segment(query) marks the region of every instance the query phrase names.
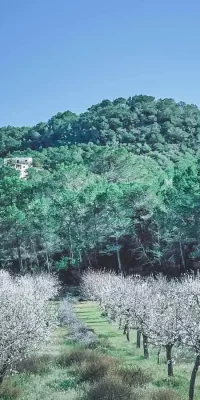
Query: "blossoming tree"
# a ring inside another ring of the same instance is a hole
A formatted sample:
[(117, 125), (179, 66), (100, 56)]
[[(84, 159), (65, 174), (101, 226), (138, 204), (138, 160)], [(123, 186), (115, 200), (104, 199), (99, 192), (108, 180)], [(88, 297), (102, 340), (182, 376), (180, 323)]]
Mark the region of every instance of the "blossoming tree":
[(18, 361), (50, 337), (51, 331), (56, 322), (56, 311), (55, 306), (47, 301), (58, 293), (59, 286), (55, 277), (48, 275), (42, 275), (34, 277), (28, 276), (14, 278), (4, 271), (0, 271), (0, 385), (6, 374), (12, 367), (12, 365)]

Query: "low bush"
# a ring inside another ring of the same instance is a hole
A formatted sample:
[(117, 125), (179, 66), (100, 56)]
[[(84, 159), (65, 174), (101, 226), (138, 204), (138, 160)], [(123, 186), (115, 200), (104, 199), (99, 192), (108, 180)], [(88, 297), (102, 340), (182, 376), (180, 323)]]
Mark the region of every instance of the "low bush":
[(84, 361), (93, 362), (95, 359), (99, 357), (99, 355), (95, 353), (91, 350), (82, 348), (78, 348), (70, 351), (65, 352), (59, 355), (56, 360), (57, 364), (61, 367), (64, 368), (72, 366), (74, 364), (80, 364)]
[(140, 368), (134, 368), (130, 369), (126, 368), (121, 368), (117, 371), (118, 377), (119, 375), (124, 384), (126, 384), (132, 386), (140, 386), (144, 385), (148, 383), (152, 380), (152, 376), (148, 373)]
[(134, 400), (132, 393), (131, 387), (125, 384), (117, 377), (112, 376), (108, 375), (110, 376), (105, 377), (98, 382), (93, 383), (90, 387), (88, 391), (79, 399), (82, 400)]
[(38, 356), (34, 356), (28, 357), (22, 360), (13, 366), (13, 368), (16, 372), (21, 373), (26, 373), (41, 374), (49, 372), (50, 368), (50, 363), (53, 361), (51, 356), (46, 354), (47, 355)]
[(173, 391), (174, 390), (168, 389), (160, 389), (152, 393), (148, 399), (149, 400), (178, 400), (182, 399), (178, 396), (178, 394)]
[(16, 399), (21, 395), (21, 391), (19, 387), (17, 387), (15, 383), (10, 379), (8, 378), (9, 379), (5, 379), (0, 387), (0, 399), (3, 400), (9, 400)]
[(77, 371), (80, 381), (91, 382), (97, 381), (102, 378), (109, 374), (116, 373), (117, 375), (117, 368), (118, 364), (116, 360), (108, 356), (103, 355), (99, 356), (98, 355), (94, 358), (89, 360), (84, 360), (78, 367), (78, 371)]

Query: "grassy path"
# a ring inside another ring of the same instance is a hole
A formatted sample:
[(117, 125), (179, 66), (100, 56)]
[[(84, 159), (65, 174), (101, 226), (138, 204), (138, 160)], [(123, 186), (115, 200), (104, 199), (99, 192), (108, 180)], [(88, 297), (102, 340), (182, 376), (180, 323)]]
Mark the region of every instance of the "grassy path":
[[(66, 327), (58, 327), (55, 332), (52, 341), (39, 352), (35, 356), (37, 360), (35, 371), (34, 366), (30, 365), (29, 371), (20, 374), (7, 380), (7, 394), (0, 395), (0, 400), (77, 400), (78, 394), (73, 385), (75, 379), (70, 373), (68, 368), (63, 367), (59, 367), (55, 361), (56, 357), (74, 348), (77, 348), (77, 344), (72, 343), (69, 339)], [(77, 315), (88, 327), (93, 329), (96, 334), (101, 340), (102, 344), (101, 347), (104, 352), (112, 356), (119, 358), (125, 365), (136, 366), (151, 373), (152, 375), (152, 382), (146, 386), (147, 392), (152, 390), (153, 387), (160, 387), (165, 388), (169, 386), (167, 378), (167, 367), (164, 362), (158, 366), (156, 360), (156, 351), (151, 348), (150, 355), (150, 360), (144, 360), (142, 350), (136, 348), (136, 335), (132, 331), (130, 337), (131, 341), (127, 342), (126, 337), (119, 331), (115, 325), (109, 323), (105, 317), (101, 316), (101, 312), (97, 305), (91, 302), (74, 303), (74, 309)], [(179, 394), (183, 400), (187, 400), (190, 375), (192, 370), (192, 363), (175, 363), (174, 371), (175, 375), (171, 385)], [(200, 400), (200, 377), (198, 375), (196, 385), (195, 400)], [(19, 391), (18, 395), (14, 396), (15, 388)], [(47, 362), (44, 362), (43, 356), (47, 356)], [(8, 396), (9, 393), (14, 395)]]
[[(105, 317), (101, 316), (101, 312), (98, 306), (92, 302), (83, 302), (75, 304), (74, 308), (79, 318), (86, 323), (89, 327), (93, 329), (98, 336), (109, 341), (111, 348), (107, 351), (110, 355), (118, 357), (125, 363), (129, 365), (135, 365), (151, 372), (153, 376), (152, 385), (160, 387), (168, 387), (167, 372), (167, 367), (164, 362), (157, 366), (157, 355), (155, 350), (150, 351), (150, 360), (144, 360), (142, 350), (136, 348), (136, 334), (132, 331), (130, 337), (131, 342), (127, 342), (126, 337), (119, 331), (115, 325), (109, 323)], [(179, 394), (183, 400), (188, 399), (188, 395), (189, 381), (193, 365), (192, 363), (176, 362), (174, 368), (174, 379), (171, 385)], [(199, 374), (196, 381), (195, 400), (200, 400), (200, 374)], [(161, 353), (161, 359), (164, 359), (165, 354)]]
[(109, 353), (114, 356), (118, 357), (124, 362), (131, 364), (138, 359), (144, 359), (141, 355), (142, 350), (138, 351), (135, 347), (134, 343), (136, 338), (132, 334), (131, 342), (127, 342), (126, 337), (123, 335), (121, 329), (120, 331), (114, 326), (116, 325), (109, 324), (106, 318), (101, 316), (101, 312), (96, 304), (89, 302), (82, 302), (75, 305), (74, 308), (80, 320), (87, 324), (88, 327), (94, 330), (97, 336), (102, 339), (108, 340), (110, 347)]

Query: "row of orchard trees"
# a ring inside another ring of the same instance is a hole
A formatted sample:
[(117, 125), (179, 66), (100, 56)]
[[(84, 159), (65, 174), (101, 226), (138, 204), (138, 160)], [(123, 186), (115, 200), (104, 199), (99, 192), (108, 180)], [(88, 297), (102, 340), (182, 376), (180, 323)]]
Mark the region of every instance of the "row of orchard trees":
[(37, 348), (37, 346), (42, 346), (46, 340), (50, 338), (52, 330), (57, 322), (56, 308), (53, 302), (48, 302), (59, 292), (59, 285), (57, 279), (53, 276), (43, 274), (35, 276), (12, 277), (5, 271), (0, 271), (0, 386), (8, 372), (13, 370), (18, 362)]
[(165, 346), (169, 378), (173, 375), (173, 348), (177, 346), (185, 346), (193, 350), (196, 355), (196, 358), (190, 381), (189, 396), (189, 400), (194, 400), (194, 390), (196, 374), (200, 365), (200, 275), (194, 276), (187, 275), (178, 280), (167, 281), (165, 277), (159, 276), (155, 279), (151, 277), (144, 279), (138, 276), (126, 277), (112, 273), (88, 271), (83, 277), (82, 286), (83, 293), (90, 299), (98, 302), (103, 311), (107, 314), (109, 318), (117, 322), (119, 326), (123, 326), (128, 338), (130, 329), (136, 329), (139, 335), (143, 335), (144, 355), (147, 359), (149, 355), (148, 349), (148, 345), (151, 344), (158, 347), (158, 355), (161, 348)]

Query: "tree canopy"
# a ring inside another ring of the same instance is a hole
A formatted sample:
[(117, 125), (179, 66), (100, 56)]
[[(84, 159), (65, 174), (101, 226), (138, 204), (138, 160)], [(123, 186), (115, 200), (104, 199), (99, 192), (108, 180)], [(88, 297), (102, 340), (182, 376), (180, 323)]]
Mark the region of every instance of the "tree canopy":
[(137, 154), (146, 154), (152, 151), (156, 151), (166, 154), (171, 153), (172, 158), (178, 152), (197, 151), (200, 139), (200, 111), (197, 106), (187, 104), (183, 102), (176, 103), (173, 99), (161, 99), (157, 100), (151, 96), (138, 95), (127, 99), (121, 98), (115, 99), (114, 101), (104, 100), (100, 103), (91, 107), (84, 113), (77, 115), (69, 111), (59, 113), (54, 116), (47, 122), (42, 122), (33, 127), (26, 127), (18, 128), (9, 126), (0, 128), (0, 153), (3, 157), (11, 151), (28, 149), (39, 150), (43, 148), (75, 144), (92, 143), (103, 146), (108, 145), (120, 145), (130, 146), (133, 152)]
[[(57, 114), (46, 123), (40, 123), (31, 128), (26, 127), (18, 128), (10, 127), (0, 128), (0, 152), (1, 156), (0, 181), (0, 266), (14, 271), (47, 270), (57, 270), (78, 276), (80, 269), (88, 266), (112, 268), (128, 272), (139, 272), (145, 274), (163, 271), (168, 274), (179, 274), (189, 269), (199, 268), (200, 254), (199, 208), (200, 196), (200, 157), (199, 153), (200, 123), (200, 110), (194, 105), (188, 105), (182, 102), (178, 103), (171, 99), (157, 100), (153, 97), (140, 95), (128, 99), (118, 98), (113, 101), (105, 100), (89, 108), (87, 112), (77, 115), (69, 111)], [(3, 165), (4, 156), (29, 156), (33, 158), (33, 168), (30, 168), (27, 179), (20, 179), (19, 174), (15, 169)]]

